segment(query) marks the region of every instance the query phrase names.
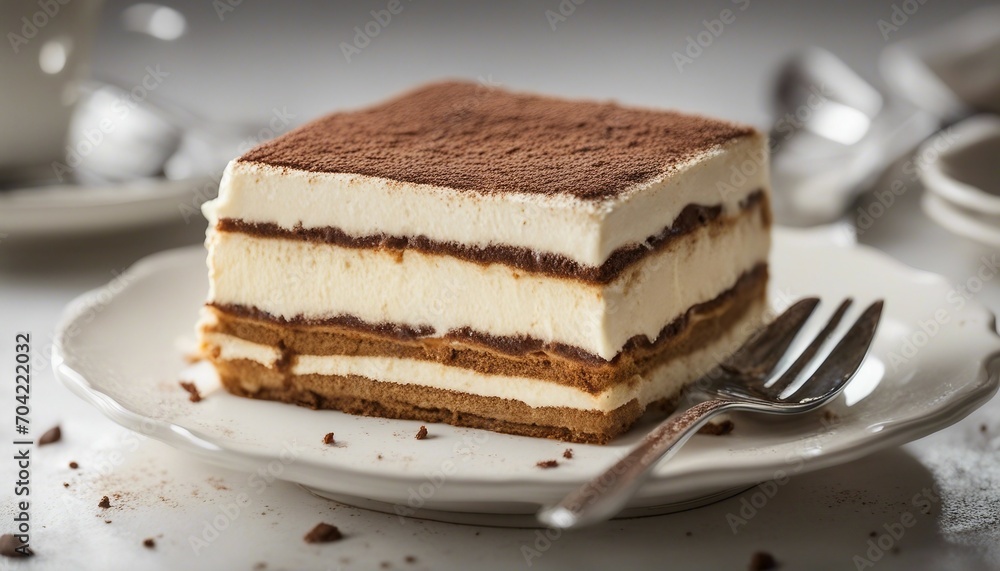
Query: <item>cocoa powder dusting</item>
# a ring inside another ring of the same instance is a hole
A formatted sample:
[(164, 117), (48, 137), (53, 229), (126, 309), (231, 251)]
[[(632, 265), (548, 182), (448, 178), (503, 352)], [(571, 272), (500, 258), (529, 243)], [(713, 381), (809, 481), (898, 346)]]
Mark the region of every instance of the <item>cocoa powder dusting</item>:
[(614, 103), (568, 100), (505, 91), (466, 82), (443, 82), (426, 85), (373, 107), (326, 116), (249, 151), (239, 160), (314, 172), (362, 174), (400, 182), (432, 185), (488, 194), (510, 192), (570, 196), (587, 200), (605, 199), (668, 172), (699, 153), (754, 132), (751, 127), (676, 112), (624, 107)]

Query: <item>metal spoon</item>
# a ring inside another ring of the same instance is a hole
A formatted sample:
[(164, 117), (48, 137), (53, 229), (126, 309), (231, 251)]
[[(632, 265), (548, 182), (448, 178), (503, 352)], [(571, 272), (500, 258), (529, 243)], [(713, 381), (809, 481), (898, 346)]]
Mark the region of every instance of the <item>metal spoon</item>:
[(884, 169), (956, 117), (938, 116), (899, 99), (888, 99), (834, 55), (819, 48), (811, 48), (792, 58), (780, 71), (775, 89), (776, 122), (771, 134), (773, 155), (773, 180), (776, 216), (781, 223), (792, 225), (811, 225), (831, 222), (840, 218), (854, 199)]
[(174, 180), (217, 173), (237, 153), (241, 143), (252, 139), (259, 125), (223, 125), (203, 119), (144, 90), (135, 92), (107, 80), (87, 82), (81, 85), (68, 132), (66, 165), (77, 182), (88, 184), (122, 181), (162, 176)]

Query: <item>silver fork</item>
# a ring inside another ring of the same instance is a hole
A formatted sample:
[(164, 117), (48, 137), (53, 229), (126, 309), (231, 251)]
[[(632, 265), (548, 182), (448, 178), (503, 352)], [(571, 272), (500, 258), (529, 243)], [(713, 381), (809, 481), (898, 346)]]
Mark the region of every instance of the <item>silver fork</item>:
[(581, 527), (610, 519), (620, 512), (645, 479), (653, 466), (676, 453), (691, 436), (712, 417), (725, 411), (742, 410), (778, 414), (797, 414), (816, 409), (836, 397), (861, 366), (873, 339), (883, 306), (881, 299), (866, 309), (810, 377), (791, 394), (782, 396), (813, 360), (842, 319), (852, 302), (850, 298), (842, 302), (824, 327), (780, 377), (770, 383), (775, 370), (795, 338), (819, 303), (819, 298), (806, 298), (797, 302), (768, 325), (757, 332), (735, 353), (685, 391), (675, 412), (652, 430), (631, 452), (599, 476), (577, 488), (556, 505), (544, 508), (536, 515), (539, 521), (550, 527), (566, 529)]

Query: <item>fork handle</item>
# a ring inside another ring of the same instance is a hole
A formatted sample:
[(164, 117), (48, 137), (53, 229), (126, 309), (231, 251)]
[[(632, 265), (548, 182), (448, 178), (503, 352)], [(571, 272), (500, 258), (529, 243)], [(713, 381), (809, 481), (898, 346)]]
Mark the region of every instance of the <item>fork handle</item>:
[(651, 467), (664, 458), (669, 458), (710, 418), (734, 405), (734, 401), (722, 399), (713, 399), (698, 403), (681, 411), (676, 412), (660, 423), (631, 451), (602, 474), (579, 487), (554, 506), (542, 510), (538, 515), (539, 521), (551, 527), (568, 529), (587, 525), (611, 519), (621, 511), (645, 479)]

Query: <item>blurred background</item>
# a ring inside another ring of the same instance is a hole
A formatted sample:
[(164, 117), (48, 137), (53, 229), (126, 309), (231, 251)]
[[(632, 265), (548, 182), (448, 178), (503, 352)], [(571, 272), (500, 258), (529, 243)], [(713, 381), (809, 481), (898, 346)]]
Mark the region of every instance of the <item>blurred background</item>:
[[(1000, 9), (992, 2), (969, 0), (820, 2), (736, 0), (705, 2), (615, 2), (560, 0), (508, 2), (410, 1), (269, 3), (251, 0), (180, 0), (161, 4), (116, 0), (19, 0), (5, 3), (0, 17), (10, 48), (0, 50), (5, 88), (0, 92), (0, 266), (13, 274), (58, 265), (86, 264), (102, 251), (101, 266), (121, 266), (158, 249), (201, 241), (204, 228), (198, 205), (214, 195), (225, 162), (256, 144), (327, 112), (364, 106), (431, 79), (464, 78), (490, 86), (691, 111), (750, 123), (771, 133), (775, 197), (779, 222), (797, 225), (835, 224), (836, 238), (870, 243), (913, 265), (955, 276), (968, 276), (971, 261), (1000, 247), (1000, 208), (993, 161), (961, 158), (973, 186), (994, 194), (982, 201), (922, 199), (926, 159), (913, 162), (917, 148), (935, 133), (975, 115), (992, 120), (1000, 105)], [(895, 184), (892, 209), (875, 203), (877, 190)], [(970, 141), (996, 126), (988, 122), (971, 129)], [(927, 256), (927, 244), (960, 255)], [(951, 135), (942, 142), (945, 152), (961, 147)]]
[[(204, 224), (197, 206), (214, 195), (223, 165), (250, 147), (324, 113), (367, 105), (428, 80), (462, 77), (486, 85), (582, 98), (614, 99), (627, 104), (673, 108), (747, 122), (772, 133), (775, 199), (779, 222), (798, 225), (837, 224), (845, 239), (872, 243), (909, 263), (948, 274), (965, 275), (952, 256), (927, 257), (923, 243), (944, 243), (974, 259), (1000, 243), (995, 169), (991, 162), (968, 175), (973, 186), (994, 193), (993, 200), (970, 204), (944, 190), (938, 199), (922, 199), (924, 159), (912, 164), (918, 146), (942, 128), (1000, 110), (1000, 14), (995, 3), (979, 1), (777, 2), (722, 0), (707, 3), (552, 0), (512, 2), (407, 1), (270, 3), (251, 0), (181, 0), (159, 4), (119, 0), (18, 0), (4, 3), (0, 19), (10, 49), (0, 50), (5, 88), (0, 93), (0, 263), (15, 271), (93, 255), (94, 250), (121, 252), (121, 264), (166, 247), (200, 241)], [(906, 184), (886, 213), (864, 201), (895, 182)], [(939, 145), (946, 152), (961, 146), (952, 135)], [(989, 124), (971, 130), (975, 139)]]
[[(327, 112), (366, 105), (428, 80), (459, 77), (489, 85), (582, 98), (614, 99), (628, 104), (679, 109), (748, 122), (796, 143), (775, 147), (777, 195), (787, 196), (807, 185), (810, 198), (860, 194), (860, 188), (938, 127), (970, 114), (969, 110), (933, 109), (934, 118), (917, 117), (940, 102), (912, 103), (910, 95), (928, 91), (918, 77), (892, 78), (889, 70), (929, 64), (922, 51), (949, 22), (991, 3), (974, 0), (818, 3), (727, 0), (705, 3), (554, 0), (511, 2), (299, 2), (289, 5), (246, 0), (183, 0), (159, 4), (117, 0), (92, 1), (22, 0), (6, 3), (1, 20), (12, 48), (2, 54), (7, 94), (0, 96), (6, 133), (0, 140), (0, 229), (8, 242), (61, 240), (155, 225), (185, 241), (199, 234), (176, 228), (201, 225), (196, 205), (211, 196), (224, 163), (255, 144)], [(779, 200), (779, 220), (800, 225), (839, 220), (846, 211), (845, 199), (814, 206)], [(888, 115), (880, 132), (897, 132), (904, 124), (925, 121), (892, 152), (881, 134), (859, 142)], [(802, 111), (821, 128), (834, 128), (804, 162), (799, 157), (800, 138), (816, 138)], [(995, 53), (979, 61), (963, 54), (973, 65), (966, 77), (1000, 73)], [(886, 49), (908, 43), (919, 42), (893, 64)], [(807, 97), (816, 93), (835, 102), (817, 113)], [(816, 173), (832, 167), (839, 180), (817, 182)], [(148, 236), (136, 242), (156, 248), (165, 244)], [(780, 154), (794, 157), (779, 164)]]
[[(771, 133), (775, 204), (779, 223), (803, 226), (829, 225), (835, 239), (869, 243), (913, 265), (964, 280), (982, 258), (1000, 249), (1000, 175), (991, 158), (1000, 150), (1000, 6), (988, 1), (772, 2), (717, 0), (710, 2), (605, 2), (594, 0), (550, 0), (510, 2), (410, 1), (268, 3), (254, 0), (177, 0), (160, 4), (118, 0), (18, 0), (3, 3), (0, 20), (10, 48), (0, 49), (4, 88), (0, 92), (0, 268), (12, 276), (53, 268), (122, 267), (153, 251), (201, 241), (205, 225), (199, 205), (214, 195), (225, 163), (257, 144), (325, 113), (367, 105), (429, 80), (460, 77), (489, 86), (689, 111), (746, 122)], [(990, 283), (979, 296), (1000, 308), (1000, 286)], [(924, 193), (928, 175), (937, 183)]]
[[(884, 86), (877, 69), (879, 53), (891, 43), (928, 32), (986, 2), (966, 0), (943, 2), (927, 1), (886, 41), (877, 21), (891, 21), (893, 2), (773, 2), (717, 0), (713, 2), (562, 2), (575, 10), (563, 17), (559, 0), (492, 2), (432, 2), (401, 0), (402, 11), (348, 61), (340, 43), (354, 44), (357, 31), (373, 19), (370, 10), (384, 10), (389, 2), (296, 2), (292, 5), (246, 0), (187, 0), (165, 3), (185, 16), (184, 34), (172, 41), (158, 40), (124, 28), (121, 15), (134, 1), (106, 0), (93, 50), (93, 73), (128, 83), (140, 81), (146, 65), (159, 64), (172, 75), (156, 93), (219, 121), (267, 120), (274, 106), (295, 113), (297, 122), (339, 109), (365, 105), (426, 81), (445, 77), (486, 78), (511, 89), (532, 90), (571, 97), (610, 98), (631, 104), (677, 108), (749, 122), (767, 130), (774, 119), (771, 97), (778, 67), (800, 49), (818, 45), (834, 52), (868, 81)], [(693, 61), (679, 70), (671, 54), (687, 50), (687, 39), (706, 29), (702, 21), (716, 19), (728, 8), (735, 18)], [(550, 21), (549, 10), (560, 16)]]

